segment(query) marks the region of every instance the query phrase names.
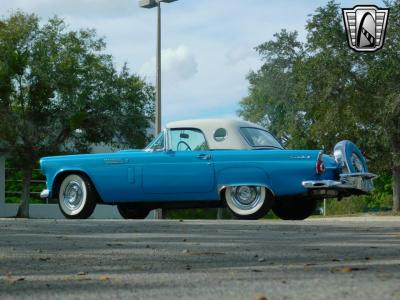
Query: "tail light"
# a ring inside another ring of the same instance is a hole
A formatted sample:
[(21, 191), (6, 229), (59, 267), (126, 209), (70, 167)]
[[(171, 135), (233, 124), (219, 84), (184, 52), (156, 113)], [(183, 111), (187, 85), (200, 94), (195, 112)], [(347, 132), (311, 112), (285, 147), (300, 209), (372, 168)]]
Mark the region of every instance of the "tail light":
[(316, 172), (319, 176), (320, 175), (325, 172), (325, 166), (323, 162), (322, 156), (323, 156), (322, 152), (320, 152), (320, 154), (318, 156), (316, 163)]

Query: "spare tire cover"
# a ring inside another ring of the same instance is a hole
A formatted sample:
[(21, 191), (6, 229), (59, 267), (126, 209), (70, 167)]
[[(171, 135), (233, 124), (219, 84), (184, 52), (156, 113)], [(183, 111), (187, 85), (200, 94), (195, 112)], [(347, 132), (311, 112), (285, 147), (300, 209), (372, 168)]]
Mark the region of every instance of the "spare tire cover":
[(365, 159), (358, 147), (355, 144), (348, 140), (343, 140), (335, 145), (334, 151), (340, 150), (342, 153), (342, 159), (345, 165), (350, 173), (368, 172), (368, 167)]

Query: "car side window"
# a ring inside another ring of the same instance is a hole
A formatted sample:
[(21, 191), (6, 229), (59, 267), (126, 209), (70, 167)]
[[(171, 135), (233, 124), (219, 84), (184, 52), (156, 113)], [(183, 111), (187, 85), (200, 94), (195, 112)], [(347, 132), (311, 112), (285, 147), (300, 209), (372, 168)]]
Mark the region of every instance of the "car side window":
[(196, 151), (207, 150), (209, 149), (205, 138), (203, 134), (200, 130), (196, 129), (171, 129), (169, 136), (170, 141), (169, 146), (172, 151)]
[(214, 139), (215, 141), (220, 142), (224, 141), (227, 135), (227, 132), (225, 128), (218, 128), (214, 133)]

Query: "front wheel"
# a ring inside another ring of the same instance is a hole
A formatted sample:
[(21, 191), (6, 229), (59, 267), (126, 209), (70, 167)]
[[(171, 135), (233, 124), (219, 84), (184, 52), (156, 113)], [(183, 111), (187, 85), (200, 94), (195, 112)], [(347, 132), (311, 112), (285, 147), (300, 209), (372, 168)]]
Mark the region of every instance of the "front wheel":
[(303, 220), (307, 218), (312, 215), (316, 208), (317, 202), (315, 199), (301, 198), (295, 199), (277, 199), (277, 200), (272, 208), (272, 210), (277, 217), (284, 220)]
[(264, 187), (260, 186), (233, 186), (231, 187), (226, 187), (224, 195), (226, 204), (229, 209), (232, 213), (235, 218), (239, 219), (250, 220), (254, 220), (259, 219), (266, 215), (270, 209), (272, 205), (273, 201), (273, 196), (271, 192)]
[(145, 219), (148, 215), (150, 213), (150, 209), (142, 208), (136, 208), (129, 205), (123, 204), (119, 204), (121, 205), (117, 205), (118, 210), (121, 216), (125, 219)]
[(59, 191), (59, 206), (64, 216), (69, 219), (85, 219), (89, 218), (92, 214), (95, 208), (96, 204), (96, 193), (94, 188), (88, 177), (80, 174), (71, 174), (64, 178), (60, 186)]

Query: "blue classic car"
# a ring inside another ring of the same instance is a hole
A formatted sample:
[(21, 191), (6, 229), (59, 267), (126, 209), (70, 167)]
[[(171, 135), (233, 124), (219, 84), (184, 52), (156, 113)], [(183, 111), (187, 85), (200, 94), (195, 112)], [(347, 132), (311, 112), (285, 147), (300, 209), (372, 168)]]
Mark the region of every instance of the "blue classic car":
[(368, 172), (366, 161), (358, 148), (351, 141), (341, 141), (335, 146), (333, 155), (325, 155), (319, 150), (287, 150), (266, 130), (255, 124), (237, 120), (206, 119), (173, 122), (143, 150), (128, 150), (111, 153), (45, 157), (40, 160), (41, 168), (46, 177), (47, 188), (40, 194), (44, 198), (58, 198), (59, 207), (66, 218), (88, 218), (94, 210), (97, 203), (116, 205), (122, 217), (133, 219), (145, 218), (153, 208), (227, 207), (235, 217), (242, 219), (257, 219), (262, 217), (271, 209), (280, 218), (290, 220), (305, 219), (313, 213), (319, 200), (325, 198), (339, 198), (351, 195), (367, 194), (373, 189), (372, 180), (376, 175)]

